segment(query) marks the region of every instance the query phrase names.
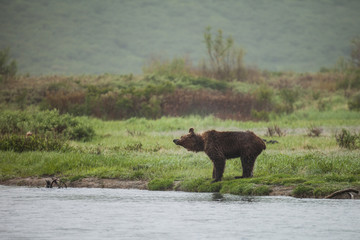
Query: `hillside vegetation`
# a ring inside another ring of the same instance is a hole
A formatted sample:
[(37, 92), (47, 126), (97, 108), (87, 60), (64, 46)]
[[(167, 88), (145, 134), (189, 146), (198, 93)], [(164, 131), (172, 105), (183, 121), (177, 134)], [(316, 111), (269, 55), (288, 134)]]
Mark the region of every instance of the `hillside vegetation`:
[[(151, 60), (143, 67), (144, 75), (110, 75), (49, 76), (41, 77), (17, 76), (6, 74), (1, 75), (0, 107), (4, 109), (17, 109), (24, 110), (30, 107), (41, 110), (48, 110), (57, 109), (61, 115), (66, 113), (77, 116), (87, 116), (100, 118), (105, 120), (128, 119), (134, 117), (142, 117), (154, 119), (166, 117), (197, 115), (205, 117), (211, 115), (221, 119), (225, 119), (265, 121), (274, 120), (295, 112), (305, 112), (318, 111), (323, 112), (355, 110), (360, 110), (360, 69), (358, 65), (360, 44), (359, 38), (354, 39), (351, 45), (352, 52), (350, 61), (341, 60), (333, 69), (325, 69), (317, 73), (270, 72), (244, 66), (242, 48), (232, 47), (232, 38), (223, 38), (221, 30), (216, 34), (206, 35), (208, 52), (208, 61), (204, 61), (201, 66), (194, 66), (185, 58), (175, 58), (170, 61), (157, 58)], [(1, 68), (7, 69), (7, 65), (2, 64)], [(13, 60), (8, 66), (15, 65)]]
[(266, 1), (262, 0), (252, 1), (243, 0), (237, 1), (175, 1), (152, 0), (122, 1), (110, 0), (104, 1), (90, 0), (70, 1), (42, 0), (28, 1), (24, 0), (10, 1), (2, 0), (0, 6), (0, 49), (10, 47), (13, 57), (17, 59), (19, 72), (39, 75), (60, 74), (66, 75), (81, 74), (101, 74), (106, 73), (119, 74), (140, 73), (145, 60), (155, 56), (166, 56), (170, 59), (187, 55), (192, 62), (196, 64), (206, 56), (206, 49), (203, 44), (202, 33), (207, 26), (212, 26), (214, 30), (223, 29), (225, 34), (231, 34), (236, 44), (245, 49), (245, 62), (249, 65), (254, 65), (272, 71), (294, 70), (298, 72), (317, 71), (322, 67), (332, 67), (339, 57), (349, 54), (348, 42), (360, 33), (360, 17), (359, 13), (360, 2), (356, 0), (340, 1), (325, 0), (317, 1), (292, 1), (288, 0)]

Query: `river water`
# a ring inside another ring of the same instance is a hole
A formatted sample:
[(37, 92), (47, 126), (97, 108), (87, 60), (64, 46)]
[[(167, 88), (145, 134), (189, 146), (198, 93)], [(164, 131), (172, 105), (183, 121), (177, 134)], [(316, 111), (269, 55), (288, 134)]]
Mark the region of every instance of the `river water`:
[(335, 200), (299, 199), (288, 197), (248, 197), (207, 193), (163, 192), (136, 190), (76, 188), (56, 189), (16, 187), (0, 186), (0, 239), (360, 239), (360, 200)]

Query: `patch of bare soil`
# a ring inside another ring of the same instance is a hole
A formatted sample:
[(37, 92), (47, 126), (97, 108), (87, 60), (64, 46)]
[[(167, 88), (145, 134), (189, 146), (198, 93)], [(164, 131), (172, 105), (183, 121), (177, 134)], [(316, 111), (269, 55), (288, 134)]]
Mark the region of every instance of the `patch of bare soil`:
[(291, 196), (292, 191), (294, 188), (294, 186), (276, 186), (272, 188), (272, 192), (268, 195), (273, 196)]

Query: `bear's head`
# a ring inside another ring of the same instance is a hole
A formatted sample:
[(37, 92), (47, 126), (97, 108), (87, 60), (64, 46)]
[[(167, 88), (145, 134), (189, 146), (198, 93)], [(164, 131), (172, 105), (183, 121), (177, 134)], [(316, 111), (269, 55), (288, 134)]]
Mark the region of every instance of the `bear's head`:
[(200, 151), (204, 151), (204, 141), (201, 135), (195, 134), (194, 129), (192, 128), (190, 128), (188, 134), (181, 136), (181, 138), (179, 139), (174, 139), (173, 141), (175, 144), (183, 147), (189, 151), (199, 152)]

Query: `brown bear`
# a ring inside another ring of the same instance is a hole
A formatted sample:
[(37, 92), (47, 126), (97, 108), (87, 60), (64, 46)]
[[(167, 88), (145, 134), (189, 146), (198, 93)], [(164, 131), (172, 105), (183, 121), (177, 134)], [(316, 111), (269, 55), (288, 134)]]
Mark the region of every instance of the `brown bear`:
[(201, 134), (195, 134), (194, 129), (190, 128), (188, 134), (183, 136), (179, 139), (174, 139), (173, 142), (177, 145), (179, 145), (190, 151), (198, 152), (203, 150), (213, 162), (213, 182), (221, 181), (225, 167), (226, 159), (230, 159), (240, 157), (242, 165), (243, 173), (242, 177), (234, 177), (237, 178), (248, 178), (253, 176), (253, 170), (255, 161), (257, 157), (262, 151), (266, 149), (266, 146), (263, 140), (250, 131), (242, 132), (227, 132), (211, 130)]

